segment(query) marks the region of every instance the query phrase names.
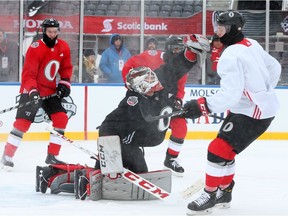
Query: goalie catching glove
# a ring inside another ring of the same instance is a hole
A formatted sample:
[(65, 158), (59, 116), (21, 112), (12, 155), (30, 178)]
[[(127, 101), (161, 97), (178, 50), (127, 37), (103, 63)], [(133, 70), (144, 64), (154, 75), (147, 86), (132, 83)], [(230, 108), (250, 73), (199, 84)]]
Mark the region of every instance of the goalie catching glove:
[(60, 80), (56, 89), (57, 91), (57, 95), (61, 98), (67, 97), (69, 96), (71, 91), (70, 88), (71, 85), (69, 81), (65, 80)]
[(207, 105), (205, 97), (202, 97), (196, 100), (195, 99), (191, 100), (184, 104), (183, 110), (187, 112), (183, 114), (182, 117), (187, 118), (194, 119), (198, 118), (203, 115), (208, 115), (210, 112)]
[(191, 34), (193, 35), (188, 35), (183, 38), (183, 42), (185, 47), (186, 47), (184, 54), (185, 58), (190, 61), (193, 62), (196, 60), (195, 53), (197, 56), (197, 62), (199, 62), (199, 65), (202, 66), (205, 61), (207, 54), (210, 50), (210, 44), (208, 39), (202, 35), (200, 34)]

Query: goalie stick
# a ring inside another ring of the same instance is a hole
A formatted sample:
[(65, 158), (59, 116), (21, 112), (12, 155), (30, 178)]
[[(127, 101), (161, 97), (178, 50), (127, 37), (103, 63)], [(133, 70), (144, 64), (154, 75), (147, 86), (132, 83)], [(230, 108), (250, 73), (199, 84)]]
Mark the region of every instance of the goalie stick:
[[(15, 109), (21, 108), (27, 106), (31, 104), (31, 101), (28, 101), (28, 102), (20, 104), (18, 104), (9, 108), (3, 109), (5, 110), (0, 111), (0, 115), (1, 114), (11, 111)], [(55, 96), (57, 95), (56, 93), (45, 97), (40, 98), (42, 99), (42, 100), (50, 98)]]
[[(159, 120), (165, 118), (177, 116), (181, 116), (181, 115), (186, 113), (188, 111), (182, 110), (177, 110), (179, 111), (174, 111), (174, 112), (161, 115), (157, 116), (153, 116), (150, 114), (146, 115), (148, 116), (143, 117), (146, 121), (151, 122), (149, 121), (154, 121)], [(226, 119), (224, 118), (216, 115), (210, 114), (211, 115), (207, 115), (210, 117), (222, 120)]]
[[(144, 178), (133, 172), (123, 167), (121, 170), (123, 178), (124, 178), (130, 182), (146, 191), (156, 197), (162, 200), (169, 200), (167, 199), (170, 195), (170, 193), (152, 183)], [(61, 138), (67, 142), (78, 148), (89, 155), (90, 155), (90, 157), (94, 159), (99, 160), (99, 156), (89, 150), (82, 147), (74, 141), (70, 139), (56, 131), (49, 125), (46, 129), (46, 130), (55, 135)], [(116, 169), (115, 172), (117, 172)]]

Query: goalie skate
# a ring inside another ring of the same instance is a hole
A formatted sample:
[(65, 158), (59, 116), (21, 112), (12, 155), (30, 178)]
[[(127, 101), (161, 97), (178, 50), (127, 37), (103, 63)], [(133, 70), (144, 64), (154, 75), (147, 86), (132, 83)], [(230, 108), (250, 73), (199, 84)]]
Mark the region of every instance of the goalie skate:
[(85, 200), (87, 195), (89, 195), (88, 189), (87, 189), (89, 186), (89, 180), (86, 176), (86, 170), (75, 170), (74, 173), (74, 182), (75, 198), (78, 199)]
[(50, 175), (50, 167), (44, 167), (36, 166), (36, 192), (46, 193), (48, 186), (48, 182)]

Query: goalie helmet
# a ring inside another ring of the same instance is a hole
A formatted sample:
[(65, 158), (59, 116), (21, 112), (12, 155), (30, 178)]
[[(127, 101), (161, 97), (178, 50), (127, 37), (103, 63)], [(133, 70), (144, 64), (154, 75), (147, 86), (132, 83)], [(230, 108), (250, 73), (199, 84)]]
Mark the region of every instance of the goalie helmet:
[(158, 79), (155, 72), (154, 72), (148, 67), (138, 67), (130, 70), (126, 77), (126, 84), (127, 88), (131, 90), (139, 93), (145, 95), (152, 95), (153, 92), (155, 92), (159, 91), (163, 89), (163, 87)]

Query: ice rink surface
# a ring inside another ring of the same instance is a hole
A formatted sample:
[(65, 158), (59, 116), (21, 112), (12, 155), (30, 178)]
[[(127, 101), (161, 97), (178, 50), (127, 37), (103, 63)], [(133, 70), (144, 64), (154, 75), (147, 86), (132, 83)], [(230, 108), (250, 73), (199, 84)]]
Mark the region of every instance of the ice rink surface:
[[(91, 216), (106, 216), (169, 216), (167, 215), (179, 216), (186, 215), (187, 208), (187, 204), (193, 200), (199, 193), (189, 199), (185, 200), (181, 197), (180, 193), (199, 179), (204, 178), (206, 165), (206, 150), (209, 140), (190, 140), (185, 142), (184, 146), (180, 155), (181, 164), (185, 169), (185, 173), (184, 177), (173, 177), (172, 182), (172, 192), (171, 196), (173, 203), (158, 200), (150, 201), (118, 201), (108, 200), (92, 201), (88, 199), (83, 201), (75, 199), (73, 194), (69, 194), (61, 193), (56, 195), (50, 194), (50, 189), (44, 194), (35, 192), (35, 169), (37, 165), (45, 166), (44, 160), (46, 156), (47, 142), (22, 142), (14, 158), (15, 167), (10, 173), (0, 169), (0, 216), (40, 216), (44, 215), (55, 216)], [(236, 165), (235, 186), (233, 192), (233, 198), (230, 209), (214, 209), (213, 215), (288, 215), (288, 180), (288, 145), (287, 141), (256, 141), (243, 152), (236, 157)], [(90, 156), (68, 143), (63, 144), (59, 158), (67, 162), (85, 164), (89, 166), (94, 166), (94, 161), (88, 157)], [(150, 171), (162, 169), (165, 154), (167, 146), (167, 140), (163, 144), (156, 147), (145, 149), (146, 158)], [(92, 151), (96, 151), (96, 141), (81, 141), (76, 144), (78, 144)], [(3, 141), (0, 145), (0, 152), (2, 154), (5, 143)]]

